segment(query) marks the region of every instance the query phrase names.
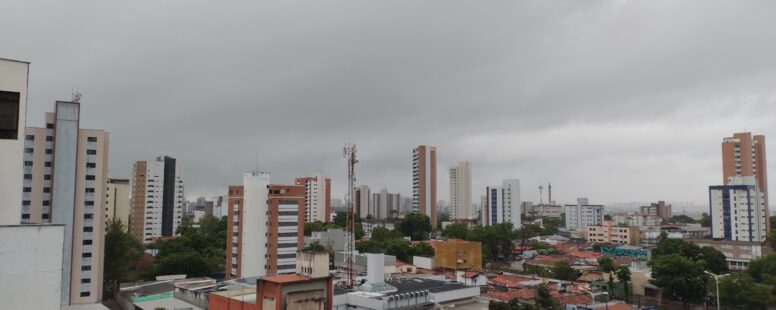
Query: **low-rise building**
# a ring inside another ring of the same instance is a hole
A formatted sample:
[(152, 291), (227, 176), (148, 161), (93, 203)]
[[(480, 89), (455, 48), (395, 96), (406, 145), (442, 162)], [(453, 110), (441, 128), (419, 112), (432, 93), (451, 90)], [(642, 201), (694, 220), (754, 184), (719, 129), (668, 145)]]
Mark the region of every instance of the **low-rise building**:
[(614, 221), (604, 221), (603, 225), (599, 226), (587, 226), (587, 241), (593, 243), (608, 243), (634, 245), (640, 241), (640, 231), (638, 227), (626, 226), (616, 226)]
[(482, 271), (482, 252), (481, 243), (456, 239), (449, 239), (445, 241), (430, 241), (429, 244), (435, 249), (434, 262), (434, 267), (438, 268), (454, 270), (467, 270)]
[(625, 212), (623, 213), (616, 213), (612, 214), (612, 219), (617, 225), (630, 226), (638, 227), (641, 231), (645, 232), (650, 231), (659, 231), (662, 220), (659, 216), (642, 213)]
[(345, 250), (348, 235), (349, 234), (342, 229), (338, 228), (336, 229), (327, 229), (327, 231), (316, 232), (312, 232), (310, 237), (305, 237), (304, 239), (305, 247), (313, 243), (318, 243), (322, 245), (328, 249), (336, 252)]
[(764, 243), (756, 242), (725, 240), (699, 239), (689, 239), (689, 241), (700, 247), (708, 246), (717, 249), (725, 255), (728, 268), (732, 270), (747, 270), (750, 262), (755, 259), (766, 255), (772, 252), (771, 247)]

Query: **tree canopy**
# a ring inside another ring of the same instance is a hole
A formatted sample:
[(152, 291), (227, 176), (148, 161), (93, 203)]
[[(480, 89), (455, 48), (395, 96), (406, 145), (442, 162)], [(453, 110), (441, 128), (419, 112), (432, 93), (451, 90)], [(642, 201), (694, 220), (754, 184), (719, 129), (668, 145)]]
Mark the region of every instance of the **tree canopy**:
[(129, 280), (129, 269), (130, 263), (139, 259), (143, 254), (143, 244), (127, 231), (126, 225), (119, 219), (111, 219), (108, 223), (108, 228), (105, 237), (104, 258), (104, 281), (109, 283), (106, 295), (111, 296), (115, 294), (118, 283), (125, 282)]
[(461, 223), (454, 223), (450, 225), (442, 232), (442, 235), (449, 238), (464, 239), (467, 237), (469, 231), (466, 225)]
[(683, 303), (685, 308), (689, 308), (689, 304), (702, 302), (707, 293), (706, 289), (708, 278), (699, 264), (684, 256), (679, 254), (670, 254), (657, 257), (650, 262), (652, 269), (652, 278), (651, 283), (663, 289), (666, 294)]
[(209, 215), (200, 218), (199, 227), (194, 227), (190, 220), (184, 220), (178, 228), (180, 236), (170, 240), (159, 240), (152, 247), (159, 249), (156, 256), (155, 275), (184, 274), (194, 277), (211, 275), (223, 271), (225, 267), (226, 229), (228, 220), (224, 217), (219, 219)]
[(429, 217), (423, 214), (419, 213), (411, 213), (406, 215), (398, 224), (399, 225), (395, 228), (405, 236), (411, 237), (412, 240), (426, 240), (429, 238), (429, 234), (432, 230), (432, 228)]

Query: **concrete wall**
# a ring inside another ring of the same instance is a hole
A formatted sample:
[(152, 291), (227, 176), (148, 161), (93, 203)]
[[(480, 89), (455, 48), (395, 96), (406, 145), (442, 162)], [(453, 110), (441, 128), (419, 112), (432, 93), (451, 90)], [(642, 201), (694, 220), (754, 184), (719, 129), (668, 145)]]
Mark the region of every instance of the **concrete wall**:
[(42, 310), (55, 309), (60, 309), (61, 280), (64, 233), (64, 225), (25, 225), (23, 226), (0, 226), (0, 298), (3, 309), (38, 309)]
[(0, 186), (0, 225), (12, 225), (20, 223), (20, 211), (22, 190), (23, 168), (23, 148), (25, 135), (27, 102), (27, 94), (29, 63), (0, 59), (0, 91), (13, 92), (19, 92), (19, 99), (17, 128), (18, 132), (16, 139), (0, 139)]

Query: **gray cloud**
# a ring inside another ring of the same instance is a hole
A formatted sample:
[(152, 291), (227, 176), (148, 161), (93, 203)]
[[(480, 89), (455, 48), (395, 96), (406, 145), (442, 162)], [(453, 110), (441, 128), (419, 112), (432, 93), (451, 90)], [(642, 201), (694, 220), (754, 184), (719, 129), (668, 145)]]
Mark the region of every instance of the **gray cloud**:
[(258, 151), (260, 168), (271, 171), (278, 183), (321, 169), (333, 176), (335, 197), (343, 195), (344, 162), (340, 157), (343, 143), (353, 141), (360, 147), (359, 182), (410, 194), (410, 149), (419, 143), (439, 146), (439, 198), (447, 198), (447, 168), (462, 160), (472, 160), (476, 191), (507, 177), (521, 178), (525, 199), (538, 200), (537, 184), (552, 181), (557, 200), (570, 201), (581, 195), (600, 202), (666, 200), (706, 203), (707, 186), (721, 181), (719, 142), (722, 137), (738, 131), (751, 131), (775, 137), (776, 95), (776, 38), (771, 13), (776, 7), (771, 1), (486, 1), (324, 1), (237, 1), (217, 4), (209, 1), (134, 1), (123, 3), (96, 1), (7, 1), (0, 5), (0, 56), (31, 61), (29, 124), (39, 126), (56, 99), (67, 99), (74, 86), (84, 93), (83, 125), (111, 131), (111, 175), (128, 176), (132, 162), (168, 152), (183, 161), (188, 195), (213, 195), (240, 181), (241, 173), (254, 168)]

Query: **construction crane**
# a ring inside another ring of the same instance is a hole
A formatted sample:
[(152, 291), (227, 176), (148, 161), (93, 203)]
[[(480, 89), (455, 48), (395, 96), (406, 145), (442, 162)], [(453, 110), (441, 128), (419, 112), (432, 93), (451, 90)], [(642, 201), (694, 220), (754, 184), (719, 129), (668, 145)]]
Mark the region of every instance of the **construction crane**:
[(345, 145), (343, 152), (343, 157), (345, 157), (347, 162), (348, 178), (348, 190), (345, 198), (347, 205), (347, 225), (346, 223), (347, 236), (344, 259), (344, 264), (347, 268), (346, 272), (347, 276), (345, 283), (345, 288), (351, 291), (354, 287), (355, 277), (356, 273), (354, 268), (355, 256), (355, 207), (354, 203), (355, 191), (355, 164), (359, 162), (356, 159), (356, 148), (355, 144), (350, 143)]

